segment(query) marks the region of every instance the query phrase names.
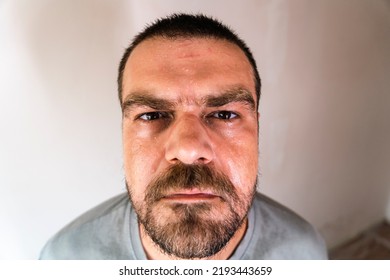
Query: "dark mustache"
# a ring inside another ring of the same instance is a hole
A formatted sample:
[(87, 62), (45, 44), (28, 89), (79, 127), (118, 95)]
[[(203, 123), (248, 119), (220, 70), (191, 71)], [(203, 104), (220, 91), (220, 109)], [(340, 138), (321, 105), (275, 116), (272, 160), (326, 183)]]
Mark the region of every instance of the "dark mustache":
[(209, 190), (226, 200), (237, 200), (238, 196), (235, 191), (235, 187), (227, 176), (214, 170), (210, 166), (202, 164), (196, 165), (189, 165), (178, 163), (170, 167), (162, 174), (158, 176), (147, 186), (145, 200), (150, 203), (154, 203), (164, 197), (169, 192), (196, 188), (200, 190)]

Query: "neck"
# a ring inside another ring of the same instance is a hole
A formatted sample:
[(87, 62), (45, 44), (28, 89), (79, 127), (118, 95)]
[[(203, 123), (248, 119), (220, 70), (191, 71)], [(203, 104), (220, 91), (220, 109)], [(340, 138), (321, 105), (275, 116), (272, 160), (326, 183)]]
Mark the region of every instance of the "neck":
[[(147, 257), (150, 260), (180, 260), (180, 258), (167, 254), (161, 250), (159, 246), (153, 242), (153, 241), (147, 233), (143, 225), (139, 224), (140, 235), (142, 244)], [(247, 227), (248, 222), (246, 218), (242, 224), (237, 230), (233, 236), (229, 241), (224, 248), (214, 255), (202, 259), (205, 260), (227, 260), (233, 253), (245, 234)]]

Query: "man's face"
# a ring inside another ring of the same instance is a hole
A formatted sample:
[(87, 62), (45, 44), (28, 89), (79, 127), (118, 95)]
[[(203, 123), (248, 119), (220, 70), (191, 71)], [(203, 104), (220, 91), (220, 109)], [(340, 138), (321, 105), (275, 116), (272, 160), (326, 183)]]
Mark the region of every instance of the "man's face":
[(243, 52), (233, 44), (223, 40), (197, 38), (172, 40), (160, 38), (153, 38), (145, 40), (135, 48), (127, 61), (123, 78), (123, 129), (124, 165), (127, 187), (142, 229), (146, 231), (149, 236), (165, 253), (181, 258), (203, 258), (216, 254), (228, 242), (245, 220), (255, 190), (258, 162), (258, 119), (254, 79), (252, 68)]

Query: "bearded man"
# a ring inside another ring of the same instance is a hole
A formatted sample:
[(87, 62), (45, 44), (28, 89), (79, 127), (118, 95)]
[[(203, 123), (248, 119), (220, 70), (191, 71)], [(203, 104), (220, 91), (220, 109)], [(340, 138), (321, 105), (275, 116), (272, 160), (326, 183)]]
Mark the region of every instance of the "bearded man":
[(119, 67), (118, 85), (120, 102), (123, 115), (122, 122), (125, 178), (128, 193), (115, 197), (84, 214), (62, 230), (48, 242), (41, 254), (41, 259), (325, 259), (327, 255), (323, 240), (310, 225), (296, 214), (272, 200), (256, 192), (258, 165), (258, 148), (260, 79), (254, 58), (245, 43), (232, 31), (217, 20), (201, 15), (175, 14), (158, 20), (136, 36), (124, 54)]

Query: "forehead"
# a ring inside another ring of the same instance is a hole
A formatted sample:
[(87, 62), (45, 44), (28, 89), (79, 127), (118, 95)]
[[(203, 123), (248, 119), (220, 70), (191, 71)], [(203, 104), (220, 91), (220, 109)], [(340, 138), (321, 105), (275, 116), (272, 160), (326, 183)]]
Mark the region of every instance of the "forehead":
[(161, 57), (161, 58), (173, 56), (179, 58), (187, 58), (201, 56), (223, 55), (234, 56), (241, 60), (247, 61), (247, 59), (243, 51), (235, 44), (227, 40), (214, 38), (194, 37), (190, 37), (166, 38), (157, 36), (145, 40), (135, 47), (130, 56), (129, 60), (137, 58), (140, 56), (145, 57)]
[(255, 95), (255, 89), (252, 68), (247, 58), (244, 53), (237, 45), (225, 40), (210, 38), (188, 38), (168, 39), (160, 37), (155, 37), (146, 40), (137, 45), (129, 57), (124, 71), (123, 84), (123, 98), (129, 92), (133, 90), (145, 90), (144, 87), (150, 87), (146, 90), (154, 90), (154, 86), (171, 89), (175, 87), (180, 87), (180, 90), (197, 87), (199, 90), (203, 87), (225, 87), (239, 86), (247, 89)]

